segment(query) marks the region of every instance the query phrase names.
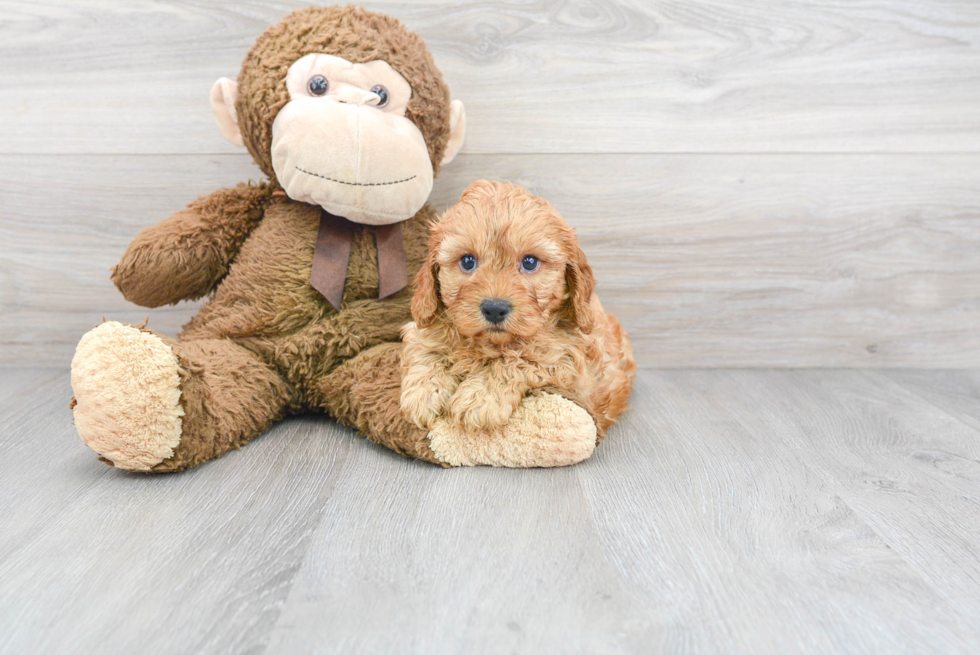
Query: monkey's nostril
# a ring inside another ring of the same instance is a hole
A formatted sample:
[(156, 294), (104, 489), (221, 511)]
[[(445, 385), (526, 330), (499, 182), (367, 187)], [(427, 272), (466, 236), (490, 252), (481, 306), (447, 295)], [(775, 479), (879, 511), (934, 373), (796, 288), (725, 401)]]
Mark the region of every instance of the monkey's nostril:
[(493, 298), (482, 301), (480, 307), (481, 312), (486, 320), (495, 325), (503, 322), (510, 313), (512, 306), (510, 302), (502, 299)]

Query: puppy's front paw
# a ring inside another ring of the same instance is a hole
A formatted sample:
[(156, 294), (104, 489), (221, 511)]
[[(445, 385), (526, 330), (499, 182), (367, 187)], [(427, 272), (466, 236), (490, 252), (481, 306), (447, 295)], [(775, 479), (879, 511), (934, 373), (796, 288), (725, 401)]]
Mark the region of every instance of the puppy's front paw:
[(510, 395), (495, 389), (482, 377), (472, 377), (462, 382), (449, 402), (449, 414), (455, 424), (467, 430), (492, 430), (505, 425), (522, 399), (520, 395)]
[(402, 388), (401, 407), (403, 414), (410, 422), (423, 429), (429, 428), (435, 420), (445, 412), (453, 393), (453, 380), (449, 376), (412, 381)]

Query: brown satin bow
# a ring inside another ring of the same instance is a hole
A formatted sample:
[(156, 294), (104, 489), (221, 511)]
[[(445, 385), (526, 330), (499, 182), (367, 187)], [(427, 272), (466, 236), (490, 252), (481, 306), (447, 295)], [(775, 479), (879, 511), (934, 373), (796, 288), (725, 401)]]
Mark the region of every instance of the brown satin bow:
[[(350, 254), (353, 233), (358, 224), (321, 209), (321, 218), (313, 258), (310, 282), (312, 286), (324, 296), (334, 308), (340, 311)], [(379, 285), (379, 299), (383, 299), (405, 288), (408, 282), (401, 222), (374, 228), (378, 257)]]

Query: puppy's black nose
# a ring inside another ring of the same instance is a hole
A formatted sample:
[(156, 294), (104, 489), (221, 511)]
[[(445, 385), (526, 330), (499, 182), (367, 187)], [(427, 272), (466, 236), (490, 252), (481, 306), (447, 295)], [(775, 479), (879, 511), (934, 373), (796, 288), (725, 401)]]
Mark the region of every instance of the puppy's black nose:
[(493, 324), (498, 324), (504, 321), (510, 313), (512, 306), (510, 302), (505, 300), (493, 298), (482, 301), (480, 307), (482, 313), (486, 320)]

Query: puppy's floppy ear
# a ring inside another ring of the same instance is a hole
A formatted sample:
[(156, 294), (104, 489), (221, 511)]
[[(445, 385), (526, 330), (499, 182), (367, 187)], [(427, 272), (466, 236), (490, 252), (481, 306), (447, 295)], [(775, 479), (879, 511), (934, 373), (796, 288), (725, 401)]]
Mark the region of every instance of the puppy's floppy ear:
[(419, 327), (430, 327), (434, 322), (441, 303), (438, 286), (438, 276), (439, 266), (436, 257), (439, 248), (440, 240), (438, 231), (433, 231), (430, 239), (427, 259), (415, 278), (416, 290), (412, 298), (411, 307), (412, 316)]
[(596, 317), (591, 305), (591, 300), (595, 286), (595, 280), (592, 269), (588, 263), (585, 255), (581, 248), (575, 245), (574, 254), (566, 266), (566, 283), (569, 295), (568, 306), (572, 319), (582, 332), (589, 333), (593, 330), (596, 324)]

